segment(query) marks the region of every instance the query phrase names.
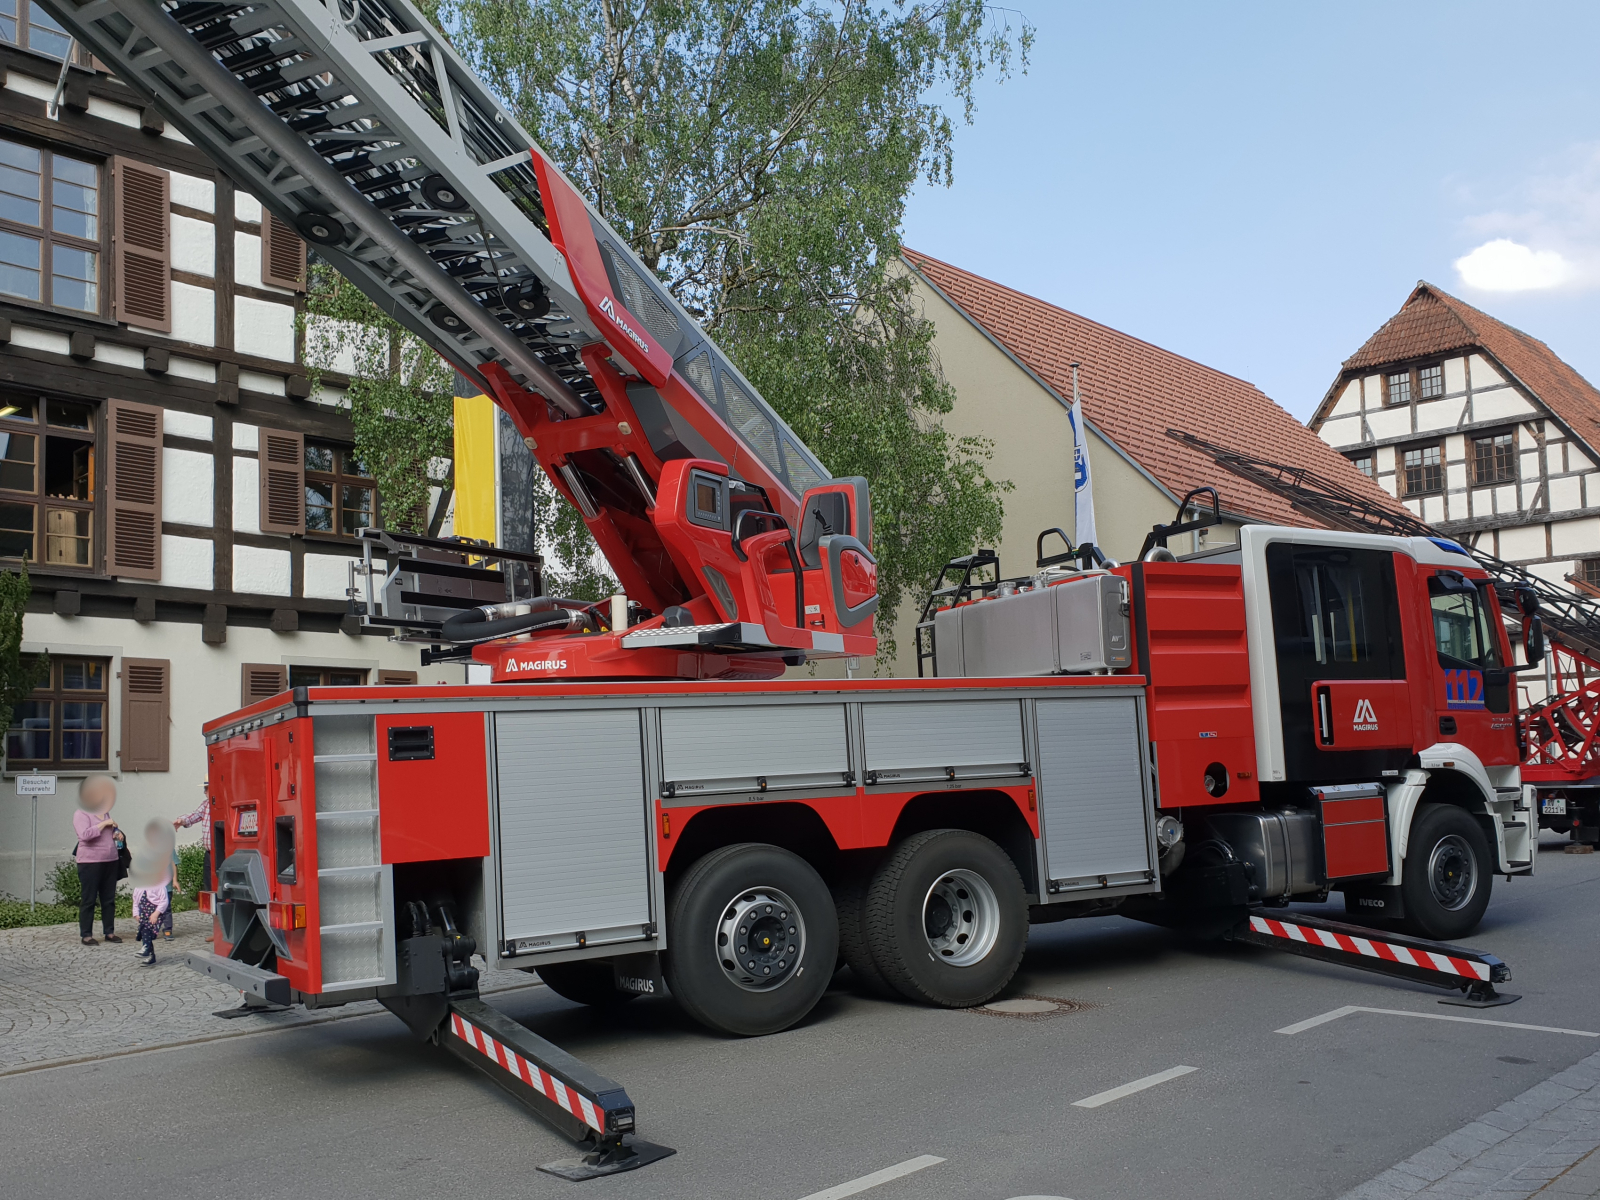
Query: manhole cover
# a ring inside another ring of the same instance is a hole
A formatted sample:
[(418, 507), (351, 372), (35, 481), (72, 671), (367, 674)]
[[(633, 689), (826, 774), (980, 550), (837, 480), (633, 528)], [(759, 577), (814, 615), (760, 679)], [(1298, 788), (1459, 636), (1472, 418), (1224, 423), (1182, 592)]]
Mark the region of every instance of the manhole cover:
[(1037, 1014), (1057, 1011), (1060, 1006), (1056, 1001), (1027, 998), (1016, 998), (991, 1003), (982, 1007), (991, 1012), (1006, 1014)]
[(1018, 994), (967, 1010), (974, 1013), (1027, 1021), (1047, 1020), (1088, 1010), (1099, 1006), (1091, 1003), (1067, 998), (1028, 994)]

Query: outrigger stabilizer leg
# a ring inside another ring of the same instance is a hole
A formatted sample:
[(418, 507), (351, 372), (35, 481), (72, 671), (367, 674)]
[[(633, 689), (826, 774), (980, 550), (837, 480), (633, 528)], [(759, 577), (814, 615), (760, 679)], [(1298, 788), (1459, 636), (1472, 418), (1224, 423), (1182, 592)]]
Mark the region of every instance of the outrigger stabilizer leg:
[[(399, 977), (410, 993), (379, 998), (420, 1037), (441, 1046), (489, 1078), (550, 1127), (577, 1145), (580, 1155), (542, 1165), (537, 1169), (575, 1182), (633, 1170), (673, 1155), (676, 1150), (634, 1138), (635, 1108), (623, 1087), (490, 1006), (477, 993), (478, 971), (469, 964), (476, 943), (458, 929), (449, 905), (435, 906), (441, 935), (421, 931), (397, 946)], [(426, 906), (414, 901), (405, 912), (416, 931), (433, 929), (433, 918)]]
[(1476, 1007), (1491, 1007), (1515, 1002), (1521, 996), (1498, 993), (1493, 985), (1511, 980), (1509, 968), (1494, 955), (1472, 949), (1360, 927), (1286, 909), (1252, 908), (1245, 919), (1227, 935), (1232, 939), (1316, 959), (1462, 992), (1460, 996), (1443, 997), (1439, 1003)]
[(578, 1145), (583, 1152), (579, 1156), (545, 1164), (538, 1169), (576, 1182), (635, 1169), (675, 1154), (674, 1149), (634, 1139), (635, 1109), (624, 1088), (478, 999), (463, 999), (450, 1002), (447, 1022), (440, 1030), (439, 1043), (465, 1062), (476, 1067), (545, 1122)]

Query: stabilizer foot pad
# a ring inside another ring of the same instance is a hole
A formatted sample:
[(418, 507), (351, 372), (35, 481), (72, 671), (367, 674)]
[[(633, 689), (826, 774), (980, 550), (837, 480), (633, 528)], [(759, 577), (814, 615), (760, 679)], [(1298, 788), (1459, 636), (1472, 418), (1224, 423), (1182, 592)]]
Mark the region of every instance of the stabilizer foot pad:
[(630, 1135), (624, 1135), (620, 1147), (597, 1150), (587, 1155), (554, 1161), (540, 1166), (538, 1170), (575, 1182), (616, 1174), (640, 1168), (675, 1154), (675, 1149), (635, 1139)]
[(247, 1004), (234, 1008), (216, 1011), (211, 1015), (225, 1019), (232, 1019), (249, 1016), (288, 1011), (291, 1006), (276, 1004)]
[(1487, 995), (1477, 996), (1470, 994), (1458, 995), (1440, 999), (1441, 1004), (1474, 1008), (1488, 1008), (1506, 1005), (1520, 1000), (1522, 996), (1495, 992), (1491, 988)]

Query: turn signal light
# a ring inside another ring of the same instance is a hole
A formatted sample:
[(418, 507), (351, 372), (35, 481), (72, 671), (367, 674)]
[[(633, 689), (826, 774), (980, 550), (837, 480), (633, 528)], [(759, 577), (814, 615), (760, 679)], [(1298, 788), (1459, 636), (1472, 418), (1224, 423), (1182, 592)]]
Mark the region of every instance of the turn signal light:
[(215, 913), (215, 894), (210, 891), (201, 891), (197, 893), (198, 908), (202, 913), (211, 914)]
[(302, 904), (296, 904), (273, 902), (268, 905), (268, 921), (271, 928), (287, 931), (306, 928), (307, 923), (306, 906)]

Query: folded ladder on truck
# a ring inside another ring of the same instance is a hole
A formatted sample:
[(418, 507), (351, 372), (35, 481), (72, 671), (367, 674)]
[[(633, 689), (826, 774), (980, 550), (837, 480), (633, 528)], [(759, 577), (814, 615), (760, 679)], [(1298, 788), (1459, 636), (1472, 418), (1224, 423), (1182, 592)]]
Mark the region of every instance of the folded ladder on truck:
[(1492, 954), (1472, 949), (1355, 926), (1287, 909), (1260, 908), (1251, 910), (1245, 921), (1228, 934), (1232, 939), (1324, 961), (1463, 992), (1461, 997), (1446, 997), (1439, 1002), (1480, 1008), (1512, 1003), (1521, 997), (1496, 992), (1494, 984), (1510, 981), (1509, 967)]

